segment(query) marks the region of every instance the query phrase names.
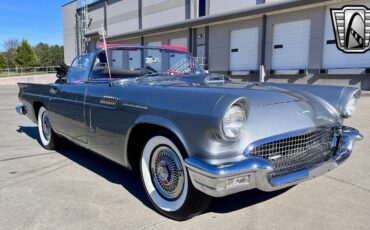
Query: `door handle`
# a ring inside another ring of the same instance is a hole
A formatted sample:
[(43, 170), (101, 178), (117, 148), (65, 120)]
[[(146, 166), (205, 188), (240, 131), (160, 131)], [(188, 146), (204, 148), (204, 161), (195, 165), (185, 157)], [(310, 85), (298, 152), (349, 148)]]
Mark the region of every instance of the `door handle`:
[(284, 47), (281, 43), (280, 45), (276, 45), (275, 44), (274, 49), (282, 49)]
[(51, 95), (54, 95), (58, 93), (58, 90), (53, 88), (50, 88), (49, 91)]

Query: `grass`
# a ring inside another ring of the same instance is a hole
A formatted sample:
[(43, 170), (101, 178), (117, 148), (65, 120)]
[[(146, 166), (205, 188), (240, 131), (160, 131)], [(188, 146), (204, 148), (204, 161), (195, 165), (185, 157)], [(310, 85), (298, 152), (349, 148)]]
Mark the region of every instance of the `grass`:
[(9, 77), (20, 77), (25, 76), (40, 75), (53, 74), (52, 72), (46, 73), (48, 72), (25, 72), (21, 73), (11, 72), (7, 73), (9, 72), (0, 72), (0, 78)]

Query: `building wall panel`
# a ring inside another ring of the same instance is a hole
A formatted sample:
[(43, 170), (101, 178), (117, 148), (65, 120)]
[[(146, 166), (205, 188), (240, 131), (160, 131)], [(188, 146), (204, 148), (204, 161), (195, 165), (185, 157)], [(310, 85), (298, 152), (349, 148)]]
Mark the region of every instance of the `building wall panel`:
[(138, 1), (126, 0), (109, 0), (107, 7), (107, 24), (108, 36), (111, 36), (128, 32), (134, 31), (139, 29), (139, 5)]
[(69, 3), (62, 8), (63, 24), (63, 30), (64, 52), (64, 62), (68, 65), (70, 65), (76, 55), (77, 51), (76, 42), (77, 44), (76, 37), (76, 17), (77, 1)]
[(172, 38), (173, 39), (184, 38), (184, 37), (188, 38), (188, 31), (186, 30), (182, 31), (176, 32), (164, 34), (152, 36), (145, 36), (144, 39), (144, 43), (147, 44), (150, 42), (161, 42), (161, 44), (165, 44), (169, 45)]
[(219, 0), (209, 0), (209, 14), (212, 15), (222, 13), (226, 13), (229, 11), (237, 10), (248, 7), (257, 5), (256, 4), (256, 0), (233, 0), (229, 1)]
[(142, 21), (143, 25), (143, 29), (164, 25), (185, 20), (186, 16), (186, 1), (184, 0), (143, 0), (143, 7), (142, 12), (143, 16)]
[(105, 6), (105, 2), (104, 1), (93, 5), (89, 7), (89, 18), (91, 18), (91, 20), (89, 23), (88, 30), (87, 34), (98, 32), (103, 28), (104, 28), (105, 21), (105, 9), (104, 11)]

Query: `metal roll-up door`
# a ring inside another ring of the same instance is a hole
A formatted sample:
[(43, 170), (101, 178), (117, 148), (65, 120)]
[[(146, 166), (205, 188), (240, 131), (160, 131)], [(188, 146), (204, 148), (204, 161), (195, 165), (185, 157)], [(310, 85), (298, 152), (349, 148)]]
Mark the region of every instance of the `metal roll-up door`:
[(258, 33), (259, 31), (257, 26), (253, 28), (249, 28), (231, 31), (230, 36), (230, 68), (229, 66), (230, 71), (235, 72), (257, 70), (258, 66)]
[(273, 36), (272, 69), (277, 70), (291, 70), (306, 69), (308, 68), (309, 58), (310, 34), (311, 20), (301, 20), (297, 21), (275, 24), (273, 28)]

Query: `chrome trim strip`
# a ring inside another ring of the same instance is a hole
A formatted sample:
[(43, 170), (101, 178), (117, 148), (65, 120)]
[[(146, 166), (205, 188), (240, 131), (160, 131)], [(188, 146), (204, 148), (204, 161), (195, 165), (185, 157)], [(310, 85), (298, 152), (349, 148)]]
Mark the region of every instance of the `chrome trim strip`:
[(129, 107), (139, 109), (148, 110), (148, 107), (144, 105), (134, 104), (127, 102), (123, 102), (122, 105), (124, 107)]
[(100, 103), (106, 105), (115, 106), (119, 100), (118, 98), (110, 96), (104, 96), (100, 99)]

